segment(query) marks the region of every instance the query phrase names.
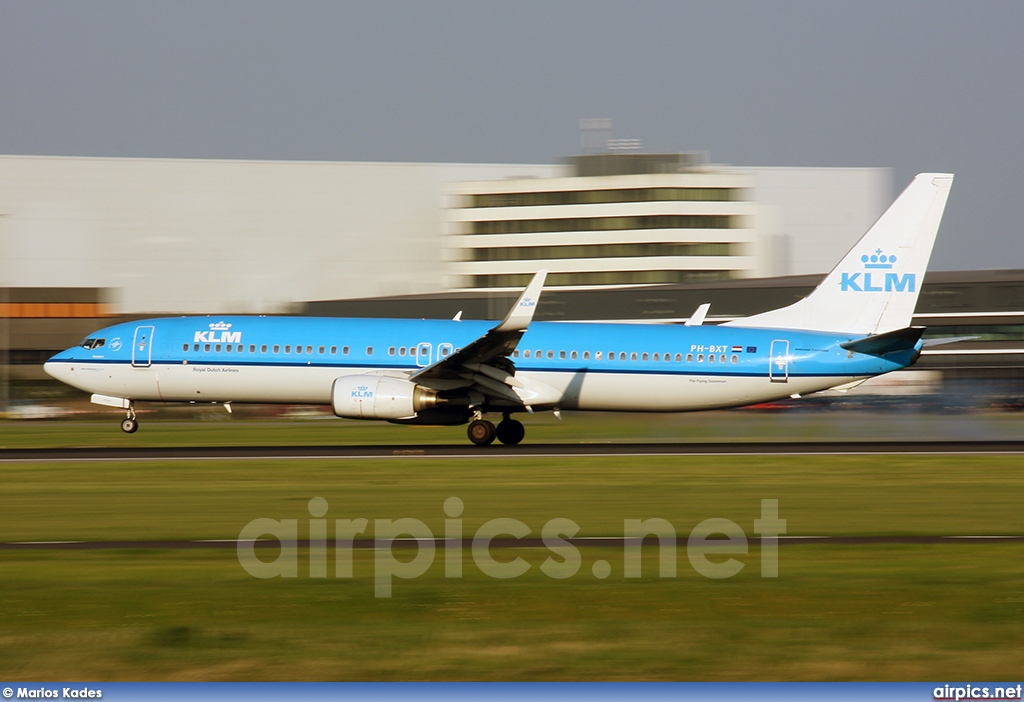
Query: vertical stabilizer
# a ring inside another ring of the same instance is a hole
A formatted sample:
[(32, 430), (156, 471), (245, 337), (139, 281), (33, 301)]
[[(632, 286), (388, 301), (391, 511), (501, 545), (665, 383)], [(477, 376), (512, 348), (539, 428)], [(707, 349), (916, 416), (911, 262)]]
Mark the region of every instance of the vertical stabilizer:
[(953, 174), (919, 174), (816, 289), (805, 298), (789, 306), (729, 322), (728, 326), (785, 328), (846, 333), (875, 334), (909, 327), (953, 179)]

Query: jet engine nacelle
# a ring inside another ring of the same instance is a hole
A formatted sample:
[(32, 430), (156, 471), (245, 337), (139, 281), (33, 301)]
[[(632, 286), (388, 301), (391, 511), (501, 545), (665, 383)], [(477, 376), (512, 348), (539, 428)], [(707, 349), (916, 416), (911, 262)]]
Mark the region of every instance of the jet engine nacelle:
[(391, 420), (415, 417), (418, 412), (434, 408), (437, 404), (437, 392), (403, 379), (372, 375), (341, 376), (335, 380), (332, 389), (332, 409), (338, 417), (357, 419), (376, 419)]

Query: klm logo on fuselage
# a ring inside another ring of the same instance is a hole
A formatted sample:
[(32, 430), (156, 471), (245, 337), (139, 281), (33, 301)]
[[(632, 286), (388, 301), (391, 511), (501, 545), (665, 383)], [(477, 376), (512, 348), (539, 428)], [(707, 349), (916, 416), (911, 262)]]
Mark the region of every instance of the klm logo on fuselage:
[(877, 249), (874, 254), (861, 256), (861, 260), (864, 265), (865, 270), (851, 273), (842, 271), (840, 282), (841, 292), (916, 292), (916, 274), (911, 272), (902, 274), (882, 271), (891, 270), (896, 260), (896, 256), (883, 254), (881, 249)]
[(223, 322), (209, 324), (209, 331), (196, 331), (194, 337), (194, 343), (240, 343), (242, 338), (242, 333), (229, 331), (232, 325)]

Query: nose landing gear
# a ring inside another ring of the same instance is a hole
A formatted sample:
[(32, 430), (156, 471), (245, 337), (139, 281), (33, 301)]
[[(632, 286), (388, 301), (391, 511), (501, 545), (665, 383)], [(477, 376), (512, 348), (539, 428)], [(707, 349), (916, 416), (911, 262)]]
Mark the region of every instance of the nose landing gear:
[(137, 432), (139, 424), (136, 417), (133, 403), (130, 401), (127, 410), (127, 416), (121, 423), (121, 428), (123, 432), (131, 434)]

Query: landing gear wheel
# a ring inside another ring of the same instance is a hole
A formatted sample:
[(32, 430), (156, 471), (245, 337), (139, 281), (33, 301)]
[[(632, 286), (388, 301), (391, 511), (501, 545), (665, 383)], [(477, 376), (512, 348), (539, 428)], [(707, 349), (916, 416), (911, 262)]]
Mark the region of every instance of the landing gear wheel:
[(496, 433), (494, 425), (488, 420), (478, 419), (471, 422), (468, 427), (467, 432), (470, 441), (476, 445), (483, 446), (491, 444), (494, 441)]
[(520, 443), (525, 436), (525, 429), (522, 423), (516, 420), (506, 418), (497, 425), (496, 430), (497, 439), (502, 443), (508, 445), (515, 445)]
[(121, 429), (126, 433), (132, 434), (136, 432), (138, 428), (138, 421), (133, 418), (125, 418), (121, 423)]

